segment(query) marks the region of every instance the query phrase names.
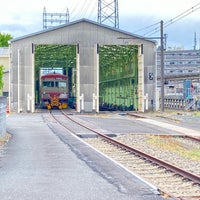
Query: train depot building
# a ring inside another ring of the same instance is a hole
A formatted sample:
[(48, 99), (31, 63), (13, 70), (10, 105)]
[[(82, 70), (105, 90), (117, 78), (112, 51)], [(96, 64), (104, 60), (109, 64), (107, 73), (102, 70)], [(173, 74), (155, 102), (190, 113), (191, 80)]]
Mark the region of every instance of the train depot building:
[(34, 112), (37, 106), (41, 105), (41, 76), (46, 73), (60, 73), (68, 76), (68, 100), (70, 106), (72, 101), (75, 101), (77, 112), (98, 112), (102, 110), (121, 110), (138, 111), (142, 112), (159, 108), (159, 97), (156, 87), (157, 83), (156, 56), (156, 42), (130, 33), (85, 19), (82, 19), (77, 21), (11, 40), (10, 49), (10, 105), (11, 111), (20, 112)]

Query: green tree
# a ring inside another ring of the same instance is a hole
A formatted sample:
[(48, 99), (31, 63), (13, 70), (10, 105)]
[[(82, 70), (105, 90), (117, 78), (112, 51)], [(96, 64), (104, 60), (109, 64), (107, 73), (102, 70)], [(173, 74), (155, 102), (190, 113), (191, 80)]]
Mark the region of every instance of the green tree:
[(10, 39), (14, 38), (9, 34), (4, 33), (0, 33), (0, 47), (8, 47), (9, 45), (9, 43), (8, 43)]
[(3, 67), (4, 69), (3, 65), (0, 65), (0, 96), (2, 96), (3, 82)]

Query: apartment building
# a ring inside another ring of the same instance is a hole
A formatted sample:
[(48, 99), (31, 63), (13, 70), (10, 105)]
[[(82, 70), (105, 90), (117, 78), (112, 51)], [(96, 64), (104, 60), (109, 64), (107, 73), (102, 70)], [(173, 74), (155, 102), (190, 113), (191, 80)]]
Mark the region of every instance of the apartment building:
[[(180, 48), (181, 49), (169, 50), (164, 51), (164, 74), (170, 76), (168, 75), (172, 75), (172, 77), (175, 75), (181, 75), (185, 74), (186, 75), (192, 73), (200, 73), (200, 49), (198, 50), (184, 50)], [(157, 73), (159, 77), (160, 75), (161, 57), (161, 53), (159, 49), (157, 52)]]

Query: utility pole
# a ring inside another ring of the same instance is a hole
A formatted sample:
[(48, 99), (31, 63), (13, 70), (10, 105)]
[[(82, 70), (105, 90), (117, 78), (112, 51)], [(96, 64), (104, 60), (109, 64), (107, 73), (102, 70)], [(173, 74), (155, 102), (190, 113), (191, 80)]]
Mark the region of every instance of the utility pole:
[(196, 36), (196, 31), (194, 34), (194, 50), (196, 50), (197, 41)]
[(161, 111), (164, 112), (164, 44), (163, 29), (163, 21), (161, 21), (160, 24), (160, 31), (161, 29), (160, 34), (161, 51)]

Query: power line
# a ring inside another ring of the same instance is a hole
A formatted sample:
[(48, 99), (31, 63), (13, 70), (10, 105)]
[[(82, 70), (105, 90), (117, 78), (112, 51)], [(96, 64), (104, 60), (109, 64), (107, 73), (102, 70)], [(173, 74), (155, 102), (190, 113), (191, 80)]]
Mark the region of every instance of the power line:
[[(146, 33), (144, 34), (142, 35), (144, 36), (148, 36), (146, 35), (150, 36), (154, 34), (155, 33), (160, 31), (160, 26), (156, 26), (158, 27), (154, 28)], [(158, 22), (159, 24), (161, 23), (159, 22)]]
[(79, 18), (84, 17), (82, 16), (86, 16), (87, 11), (88, 7), (90, 4), (91, 3), (87, 1), (89, 0), (84, 0), (86, 1), (82, 2), (82, 6), (79, 6), (78, 15), (79, 13)]
[[(199, 9), (200, 9), (200, 3), (197, 3), (197, 4), (178, 15), (170, 20), (164, 23), (163, 27), (165, 28), (174, 23), (189, 15)], [(152, 30), (149, 31), (142, 35), (146, 36), (148, 35), (149, 36), (150, 36), (160, 31), (160, 26), (156, 26), (158, 27), (152, 29)], [(155, 24), (149, 26), (150, 28), (154, 25), (157, 25)]]
[(150, 28), (156, 25), (160, 24), (160, 22), (157, 22), (153, 24), (143, 28), (139, 29), (133, 32), (135, 32), (136, 33)]
[(98, 10), (98, 6), (96, 1), (92, 1), (94, 2), (92, 7), (92, 5), (91, 4), (91, 9), (89, 14), (88, 17), (88, 18), (92, 18), (92, 17), (93, 14), (93, 17), (94, 20), (96, 20), (98, 15), (95, 11), (95, 15), (94, 16), (93, 13), (94, 15), (94, 11)]
[(164, 22), (164, 27), (166, 27), (170, 25), (183, 18), (187, 16), (193, 12), (199, 9), (200, 9), (200, 3), (197, 4), (189, 9), (188, 9), (175, 17), (174, 18), (170, 20), (165, 23)]
[(70, 11), (70, 18), (74, 20), (77, 19), (84, 17), (85, 18), (90, 18), (93, 14), (96, 18), (97, 14), (96, 15), (97, 10), (97, 0), (84, 0), (86, 1), (76, 2), (78, 3), (73, 5), (75, 6), (71, 6)]

